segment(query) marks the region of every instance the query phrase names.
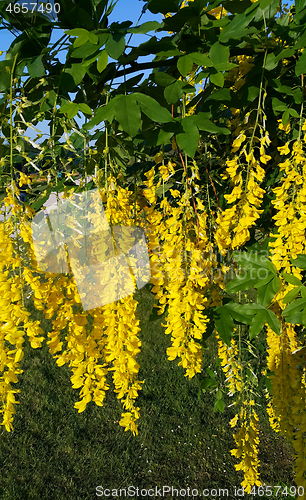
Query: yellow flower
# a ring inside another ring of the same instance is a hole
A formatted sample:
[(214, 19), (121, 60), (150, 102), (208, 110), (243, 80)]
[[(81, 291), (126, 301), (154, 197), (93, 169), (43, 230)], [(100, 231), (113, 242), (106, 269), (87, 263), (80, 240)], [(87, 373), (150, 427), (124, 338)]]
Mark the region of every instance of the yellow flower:
[(282, 121), (282, 119), (278, 119), (277, 121), (279, 125), (278, 126), (279, 129), (285, 131), (286, 135), (287, 134), (290, 132), (291, 128), (290, 124), (290, 120), (289, 119), (285, 126), (283, 126)]
[(279, 147), (277, 147), (277, 149), (281, 154), (282, 155), (286, 155), (290, 153), (289, 144), (289, 142), (285, 142), (287, 143), (283, 146)]

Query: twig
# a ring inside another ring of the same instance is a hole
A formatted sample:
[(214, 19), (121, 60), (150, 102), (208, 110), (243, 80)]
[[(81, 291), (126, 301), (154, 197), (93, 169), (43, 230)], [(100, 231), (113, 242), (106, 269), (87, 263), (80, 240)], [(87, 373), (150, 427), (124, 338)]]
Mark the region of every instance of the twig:
[(182, 156), (179, 148), (176, 141), (176, 140), (175, 136), (174, 139), (180, 158), (186, 175), (187, 183), (190, 189), (194, 208), (196, 216), (197, 224), (197, 232), (198, 248), (198, 250), (200, 246), (199, 239), (199, 219), (195, 202), (193, 194), (191, 185), (190, 185), (184, 160)]
[(207, 168), (206, 162), (204, 156), (203, 158), (203, 154), (200, 152), (199, 151), (201, 159), (203, 160), (206, 171), (207, 174), (209, 178), (215, 195), (218, 205), (222, 212), (222, 208), (219, 201), (218, 197), (213, 181)]

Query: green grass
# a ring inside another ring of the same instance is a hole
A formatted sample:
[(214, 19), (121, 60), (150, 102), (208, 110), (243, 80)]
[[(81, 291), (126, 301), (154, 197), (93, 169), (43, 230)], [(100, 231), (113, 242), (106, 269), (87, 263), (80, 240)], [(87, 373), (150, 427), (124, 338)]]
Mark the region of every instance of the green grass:
[[(137, 296), (140, 300), (138, 311), (141, 319), (142, 352), (138, 357), (140, 368), (140, 380), (146, 379), (137, 401), (141, 411), (139, 435), (135, 437), (118, 425), (122, 408), (112, 391), (108, 391), (104, 407), (100, 408), (91, 403), (81, 415), (73, 407), (78, 398), (78, 391), (71, 389), (69, 368), (65, 367), (58, 368), (45, 346), (35, 351), (27, 345), (22, 365), (24, 371), (18, 384), (21, 391), (14, 421), (14, 431), (9, 433), (1, 426), (0, 455), (1, 470), (0, 481), (0, 500), (87, 500), (96, 498), (96, 486), (101, 485), (105, 488), (126, 488), (130, 485), (141, 488), (153, 488), (167, 485), (179, 488), (229, 488), (229, 498), (234, 498), (234, 486), (239, 486), (243, 478), (233, 467), (237, 461), (229, 453), (235, 446), (228, 422), (234, 415), (233, 407), (227, 408), (224, 413), (213, 413), (214, 395), (207, 392), (198, 400), (199, 381), (207, 375), (205, 370), (209, 367), (215, 371), (216, 345), (212, 339), (208, 342), (209, 348), (205, 353), (203, 372), (189, 382), (183, 371), (176, 363), (167, 361), (166, 349), (170, 344), (170, 337), (165, 335), (159, 321), (147, 322), (154, 299), (147, 289), (142, 289)], [(266, 485), (275, 485), (282, 482), (288, 485), (293, 485), (292, 463), (292, 448), (270, 428), (263, 408), (260, 415), (262, 425), (260, 449), (261, 479)], [(46, 330), (50, 323), (43, 319), (42, 324)], [(226, 403), (231, 404), (231, 399), (226, 396)], [(35, 317), (40, 318), (40, 313), (34, 312)]]

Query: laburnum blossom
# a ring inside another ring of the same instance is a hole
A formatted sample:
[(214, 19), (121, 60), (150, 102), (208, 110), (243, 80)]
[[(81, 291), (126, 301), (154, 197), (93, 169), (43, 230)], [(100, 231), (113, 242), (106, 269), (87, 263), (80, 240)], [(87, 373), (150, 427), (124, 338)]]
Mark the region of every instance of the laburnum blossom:
[(243, 145), (248, 137), (242, 131), (233, 142), (232, 152), (236, 157), (226, 160), (226, 167), (223, 179), (230, 178), (231, 193), (223, 195), (228, 205), (232, 205), (219, 212), (216, 220), (217, 230), (215, 234), (215, 240), (221, 255), (225, 255), (228, 249), (237, 249), (242, 247), (250, 238), (250, 228), (253, 227), (264, 211), (259, 209), (262, 203), (265, 192), (258, 184), (264, 180), (265, 170), (261, 167), (260, 162), (265, 164), (271, 157), (265, 153), (265, 146), (270, 141), (267, 133), (262, 137), (260, 152), (261, 154), (260, 161), (256, 160), (252, 150), (247, 153), (247, 144)]
[(20, 275), (8, 272), (20, 265), (20, 256), (15, 257), (16, 253), (16, 245), (14, 246), (10, 236), (10, 224), (6, 221), (0, 223), (0, 412), (2, 415), (2, 423), (9, 433), (13, 428), (13, 417), (15, 413), (14, 405), (19, 404), (14, 396), (21, 391), (12, 386), (18, 382), (18, 376), (24, 372), (20, 367), (20, 363), (23, 357), (24, 351), (24, 326), (27, 322), (30, 314), (25, 308), (22, 303), (22, 284)]
[[(196, 241), (187, 240), (187, 246), (184, 245), (186, 231), (194, 227), (194, 212), (190, 205), (190, 200), (185, 196), (177, 202), (177, 206), (171, 206), (166, 199), (162, 200), (161, 205), (164, 218), (158, 221), (158, 232), (162, 247), (159, 252), (153, 251), (151, 255), (151, 261), (155, 264), (159, 263), (159, 268), (154, 269), (152, 280), (154, 285), (152, 289), (159, 304), (159, 315), (168, 307), (168, 312), (165, 325), (165, 334), (171, 334), (171, 345), (167, 350), (168, 360), (174, 360), (180, 358), (179, 365), (185, 369), (185, 376), (192, 377), (201, 371), (202, 359), (202, 349), (199, 342), (206, 330), (208, 319), (203, 311), (208, 300), (204, 298), (204, 293), (209, 285), (209, 276), (203, 278), (201, 268), (201, 257), (208, 248), (208, 240), (206, 230), (206, 217), (205, 210), (198, 219), (199, 229), (199, 248), (197, 248)], [(152, 220), (151, 211), (147, 209), (148, 221)], [(149, 237), (153, 237), (153, 227)], [(200, 211), (202, 205), (197, 203)]]
[(276, 422), (277, 430), (291, 440), (296, 453), (295, 460), (295, 481), (297, 485), (305, 488), (306, 484), (305, 468), (306, 456), (305, 436), (306, 416), (305, 400), (306, 396), (306, 387), (303, 379), (306, 356), (303, 348), (303, 344), (298, 338), (293, 325), (282, 322), (281, 334), (277, 335), (267, 324), (267, 349), (268, 355), (267, 362), (267, 366), (271, 373), (270, 377), (272, 388), (272, 395), (270, 398), (270, 405), (273, 413), (268, 409), (269, 417), (273, 419), (272, 423)]
[(259, 467), (260, 463), (258, 458), (259, 448), (258, 450), (259, 440), (259, 421), (258, 416), (254, 409), (254, 403), (253, 399), (248, 401), (244, 401), (239, 414), (232, 421), (230, 425), (234, 427), (239, 420), (241, 426), (237, 433), (233, 435), (237, 448), (231, 450), (231, 454), (238, 459), (240, 459), (240, 463), (235, 465), (235, 469), (238, 471), (242, 471), (244, 475), (244, 479), (241, 484), (247, 493), (250, 493), (253, 486), (261, 486), (261, 482), (259, 479)]
[[(293, 268), (290, 258), (296, 259), (297, 255), (305, 253), (305, 240), (306, 216), (305, 208), (306, 192), (306, 184), (305, 180), (306, 168), (306, 160), (301, 141), (294, 141), (291, 153), (288, 142), (285, 145), (283, 151), (287, 156), (285, 160), (278, 165), (283, 174), (279, 185), (272, 190), (276, 196), (272, 203), (276, 210), (276, 214), (273, 217), (277, 231), (270, 236), (274, 239), (270, 244), (272, 251), (272, 261), (278, 270), (282, 269), (289, 274)], [(301, 277), (298, 273), (296, 277)]]

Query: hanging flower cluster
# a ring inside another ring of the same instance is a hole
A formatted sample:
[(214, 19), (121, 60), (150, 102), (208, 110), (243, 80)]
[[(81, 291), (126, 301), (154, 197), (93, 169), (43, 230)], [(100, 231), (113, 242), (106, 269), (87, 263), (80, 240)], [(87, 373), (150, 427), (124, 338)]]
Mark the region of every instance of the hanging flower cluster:
[[(84, 411), (88, 403), (92, 400), (101, 407), (110, 384), (107, 381), (108, 372), (112, 371), (115, 390), (125, 409), (120, 423), (126, 430), (130, 430), (136, 435), (138, 431), (136, 421), (139, 417), (139, 408), (133, 404), (141, 387), (141, 382), (137, 380), (139, 366), (135, 359), (140, 350), (141, 343), (138, 337), (139, 322), (136, 318), (137, 303), (132, 296), (134, 289), (127, 289), (125, 282), (126, 274), (122, 273), (120, 281), (120, 254), (129, 244), (128, 238), (123, 229), (134, 224), (133, 205), (130, 205), (131, 192), (116, 185), (115, 177), (109, 176), (108, 181), (108, 197), (104, 187), (100, 194), (97, 190), (88, 221), (93, 224), (94, 230), (89, 239), (84, 238), (84, 230), (70, 238), (75, 242), (69, 249), (68, 262), (70, 271), (74, 270), (74, 275), (58, 275), (54, 280), (54, 274), (45, 272), (45, 282), (30, 269), (25, 270), (25, 279), (34, 292), (34, 305), (44, 312), (45, 317), (52, 320), (52, 331), (48, 333), (48, 346), (59, 367), (67, 363), (72, 371), (71, 381), (74, 389), (80, 389), (80, 400), (75, 405), (79, 412)], [(82, 300), (86, 295), (86, 286), (84, 285), (80, 296), (76, 284), (87, 275), (88, 285), (92, 292), (92, 281), (90, 281), (90, 267), (78, 267), (80, 260), (79, 252), (83, 245), (89, 245), (87, 257), (93, 269), (95, 264), (103, 262), (104, 287), (101, 287), (102, 274), (98, 279), (98, 270), (95, 279), (100, 281), (100, 290), (99, 299), (104, 300), (106, 305), (94, 308), (90, 312), (78, 310)], [(110, 251), (114, 242), (109, 230), (109, 223), (112, 231), (119, 227), (122, 232), (116, 240), (115, 254)], [(67, 213), (65, 225), (75, 231), (76, 224), (72, 216)], [(106, 201), (105, 213), (102, 212), (101, 199)], [(38, 333), (39, 327), (34, 323), (31, 328)], [(43, 338), (35, 336), (33, 342), (40, 342)], [(101, 230), (105, 237), (101, 241)], [(113, 271), (117, 271), (114, 282)]]
[(243, 379), (244, 373), (244, 368), (241, 359), (241, 354), (235, 338), (233, 337), (229, 346), (221, 340), (217, 332), (216, 337), (218, 341), (218, 356), (221, 362), (221, 366), (226, 378), (226, 384), (229, 390), (228, 396), (238, 395), (233, 404), (238, 406), (236, 416), (229, 422), (232, 429), (240, 422), (240, 429), (233, 437), (238, 448), (231, 450), (232, 455), (241, 460), (239, 464), (235, 465), (236, 470), (241, 470), (244, 474), (244, 479), (241, 484), (249, 494), (253, 485), (260, 486), (259, 473), (259, 461), (258, 456), (259, 434), (258, 417), (254, 408), (255, 404), (254, 400), (249, 398), (248, 393), (245, 389), (245, 383)]
[(222, 369), (226, 377), (227, 386), (229, 389), (229, 395), (232, 396), (237, 392), (241, 391), (242, 387), (242, 382), (241, 375), (242, 368), (239, 362), (238, 357), (238, 347), (236, 341), (232, 337), (230, 346), (227, 345), (220, 337), (218, 333), (216, 333), (216, 337), (218, 341), (218, 356), (220, 360)]
[(15, 254), (12, 241), (8, 233), (8, 225), (0, 222), (0, 289), (1, 294), (0, 303), (0, 373), (0, 401), (2, 417), (1, 425), (4, 425), (7, 431), (12, 430), (12, 426), (13, 416), (15, 412), (14, 405), (18, 403), (15, 399), (15, 394), (20, 391), (13, 388), (11, 384), (18, 382), (18, 376), (23, 372), (19, 365), (23, 355), (24, 331), (22, 327), (22, 323), (27, 317), (27, 313), (22, 309), (19, 277), (12, 274), (12, 267), (17, 264), (13, 256)]
[[(167, 350), (168, 360), (181, 359), (179, 363), (186, 371), (185, 376), (192, 377), (201, 371), (202, 359), (202, 348), (199, 342), (206, 330), (208, 319), (203, 311), (208, 300), (203, 292), (208, 288), (210, 277), (202, 277), (200, 261), (208, 246), (208, 240), (206, 232), (206, 215), (205, 210), (199, 217), (199, 238), (197, 247), (194, 231), (194, 218), (195, 214), (186, 191), (182, 199), (177, 202), (177, 206), (171, 206), (165, 197), (161, 202), (160, 207), (163, 212), (163, 217), (158, 220), (158, 233), (152, 228), (152, 213), (150, 209), (146, 211), (151, 230), (149, 238), (149, 245), (152, 241), (152, 235), (155, 235), (155, 244), (152, 248), (151, 262), (159, 261), (159, 268), (152, 278), (154, 286), (152, 290), (161, 307), (158, 313), (162, 314), (168, 306), (165, 327), (165, 334), (171, 334), (172, 345)], [(148, 200), (156, 205), (157, 200), (153, 182), (154, 168), (147, 174), (148, 180), (144, 183), (149, 187), (143, 191)], [(159, 169), (162, 175), (167, 179), (169, 174), (163, 164)], [(158, 255), (153, 250), (158, 247), (157, 233), (161, 242), (162, 248)], [(178, 193), (171, 189), (171, 193), (176, 200)], [(169, 164), (169, 169), (174, 173), (173, 165)], [(205, 208), (199, 203), (199, 207)]]
[[(234, 141), (232, 147), (232, 153), (235, 153), (235, 157), (226, 161), (227, 169), (222, 179), (230, 179), (230, 184), (232, 187), (232, 193), (223, 195), (227, 202), (231, 207), (218, 214), (216, 222), (217, 223), (216, 240), (219, 250), (222, 255), (226, 254), (227, 249), (235, 249), (240, 248), (250, 239), (250, 233), (249, 229), (253, 226), (263, 211), (259, 209), (262, 203), (264, 191), (259, 185), (264, 179), (265, 172), (260, 163), (265, 163), (271, 158), (265, 152), (265, 144), (269, 144), (269, 139), (267, 131), (261, 138), (260, 143), (260, 161), (255, 159), (252, 149), (248, 154), (245, 145), (241, 148), (248, 137), (242, 131)], [(243, 179), (243, 174), (245, 174), (245, 182)]]
[[(290, 256), (294, 259), (300, 254), (305, 253), (305, 239), (306, 217), (305, 205), (306, 197), (306, 182), (305, 178), (306, 170), (306, 166), (305, 155), (303, 151), (303, 145), (301, 141), (296, 140), (293, 144), (291, 153), (288, 141), (284, 146), (277, 148), (280, 153), (286, 160), (279, 163), (279, 168), (283, 175), (281, 179), (281, 185), (272, 189), (276, 196), (272, 203), (277, 213), (273, 217), (277, 229), (277, 233), (270, 236), (275, 240), (269, 244), (273, 250), (272, 261), (278, 269), (283, 268), (285, 272), (290, 273), (292, 269), (290, 261)], [(296, 269), (293, 273), (299, 278), (301, 277)]]
[(234, 438), (237, 448), (230, 451), (232, 455), (241, 460), (240, 464), (234, 465), (237, 471), (241, 470), (244, 474), (244, 480), (241, 484), (247, 493), (250, 493), (253, 485), (261, 486), (261, 483), (259, 479), (259, 461), (258, 456), (259, 434), (258, 417), (254, 409), (255, 404), (254, 400), (248, 400), (243, 402), (240, 411), (239, 418), (237, 414), (230, 423), (231, 427), (234, 427), (240, 419), (241, 426), (238, 432), (234, 434)]
[(271, 405), (275, 416), (277, 420), (277, 427), (281, 433), (290, 439), (296, 452), (295, 465), (295, 481), (298, 486), (306, 487), (305, 467), (306, 463), (306, 415), (305, 400), (306, 396), (305, 377), (305, 367), (306, 357), (305, 348), (302, 343), (298, 338), (293, 326), (287, 323), (283, 323), (280, 337), (267, 326), (267, 335), (268, 353), (267, 366), (271, 373), (270, 376), (272, 387), (272, 392)]

